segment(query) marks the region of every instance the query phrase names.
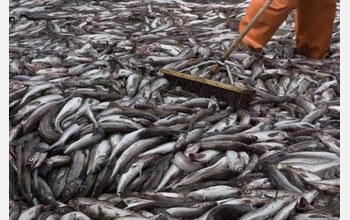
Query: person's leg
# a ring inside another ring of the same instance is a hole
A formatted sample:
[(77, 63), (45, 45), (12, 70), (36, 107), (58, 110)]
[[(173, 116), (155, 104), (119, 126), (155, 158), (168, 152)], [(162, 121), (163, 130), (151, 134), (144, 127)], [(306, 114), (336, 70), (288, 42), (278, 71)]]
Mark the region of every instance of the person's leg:
[(308, 57), (316, 59), (321, 59), (325, 58), (329, 51), (330, 45), (333, 29), (333, 25), (336, 9), (336, 0), (300, 0), (297, 7), (296, 23), (295, 27), (296, 33), (297, 47), (298, 53), (302, 54)]
[[(296, 8), (297, 4), (297, 0), (274, 0), (269, 7), (251, 29), (248, 33), (243, 40), (245, 45), (253, 48), (258, 50), (263, 48), (271, 38), (279, 27), (287, 17), (292, 10)], [(252, 0), (250, 4), (247, 9), (246, 14), (240, 23), (239, 28), (240, 33), (241, 33), (261, 7), (262, 7), (267, 0)]]

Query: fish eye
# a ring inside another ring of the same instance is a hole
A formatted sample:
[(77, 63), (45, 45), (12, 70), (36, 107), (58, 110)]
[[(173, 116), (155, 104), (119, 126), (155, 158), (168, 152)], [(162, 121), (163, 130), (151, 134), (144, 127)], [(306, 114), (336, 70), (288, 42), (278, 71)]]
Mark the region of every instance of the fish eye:
[(243, 167), (242, 169), (241, 167), (236, 170), (239, 172), (243, 172)]
[(32, 157), (28, 159), (30, 160), (28, 161), (33, 162), (34, 160), (34, 158)]
[(68, 190), (66, 191), (65, 192), (66, 197), (67, 196), (70, 195), (70, 191)]
[(242, 181), (238, 181), (237, 184), (237, 186), (241, 187), (242, 185), (243, 187), (243, 182)]
[(245, 190), (244, 192), (247, 194), (253, 193), (252, 192), (252, 187), (250, 186), (248, 186)]

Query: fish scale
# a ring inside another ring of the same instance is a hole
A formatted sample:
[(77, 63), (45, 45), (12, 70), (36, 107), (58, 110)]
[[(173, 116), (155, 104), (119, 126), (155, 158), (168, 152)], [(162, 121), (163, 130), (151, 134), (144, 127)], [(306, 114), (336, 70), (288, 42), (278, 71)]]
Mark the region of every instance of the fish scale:
[[(234, 52), (223, 62), (218, 59), (237, 35), (239, 23), (249, 3), (243, 0), (227, 1), (133, 1), (9, 1), (9, 101), (10, 170), (9, 213), (10, 219), (161, 219), (223, 219), (227, 218), (256, 219), (287, 219), (326, 219), (339, 217), (340, 139), (339, 42), (339, 13), (336, 14), (330, 55), (324, 60), (305, 59), (296, 54), (292, 30), (295, 25), (293, 16), (289, 16), (263, 50), (256, 52), (242, 48)], [(164, 78), (160, 71), (162, 68), (191, 73), (195, 76), (209, 76), (212, 64), (219, 64), (218, 72), (210, 78), (215, 81), (255, 90), (251, 102), (245, 106), (230, 96), (226, 97), (240, 106), (234, 108), (217, 96), (202, 97), (196, 86), (192, 93)]]

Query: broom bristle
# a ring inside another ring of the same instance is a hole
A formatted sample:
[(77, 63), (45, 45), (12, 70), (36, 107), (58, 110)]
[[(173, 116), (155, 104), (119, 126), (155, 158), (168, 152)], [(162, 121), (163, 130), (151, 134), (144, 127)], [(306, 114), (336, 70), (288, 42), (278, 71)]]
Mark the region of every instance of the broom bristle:
[(163, 75), (170, 80), (170, 82), (176, 86), (181, 86), (185, 90), (196, 94), (201, 97), (205, 97), (210, 98), (213, 96), (219, 100), (224, 101), (229, 105), (235, 110), (240, 109), (247, 109), (252, 99), (252, 94), (245, 94), (231, 91), (201, 83), (173, 76), (166, 74)]

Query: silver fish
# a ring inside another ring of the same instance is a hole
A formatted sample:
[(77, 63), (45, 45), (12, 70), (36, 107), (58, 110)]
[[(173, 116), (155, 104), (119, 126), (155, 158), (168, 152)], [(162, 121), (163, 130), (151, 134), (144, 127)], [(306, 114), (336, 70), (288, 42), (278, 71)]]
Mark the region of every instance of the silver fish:
[(58, 132), (63, 133), (63, 131), (61, 128), (61, 121), (66, 117), (72, 114), (73, 113), (77, 110), (78, 110), (82, 102), (82, 98), (78, 97), (77, 97), (70, 99), (64, 106), (59, 113), (56, 118), (55, 123), (55, 127)]

